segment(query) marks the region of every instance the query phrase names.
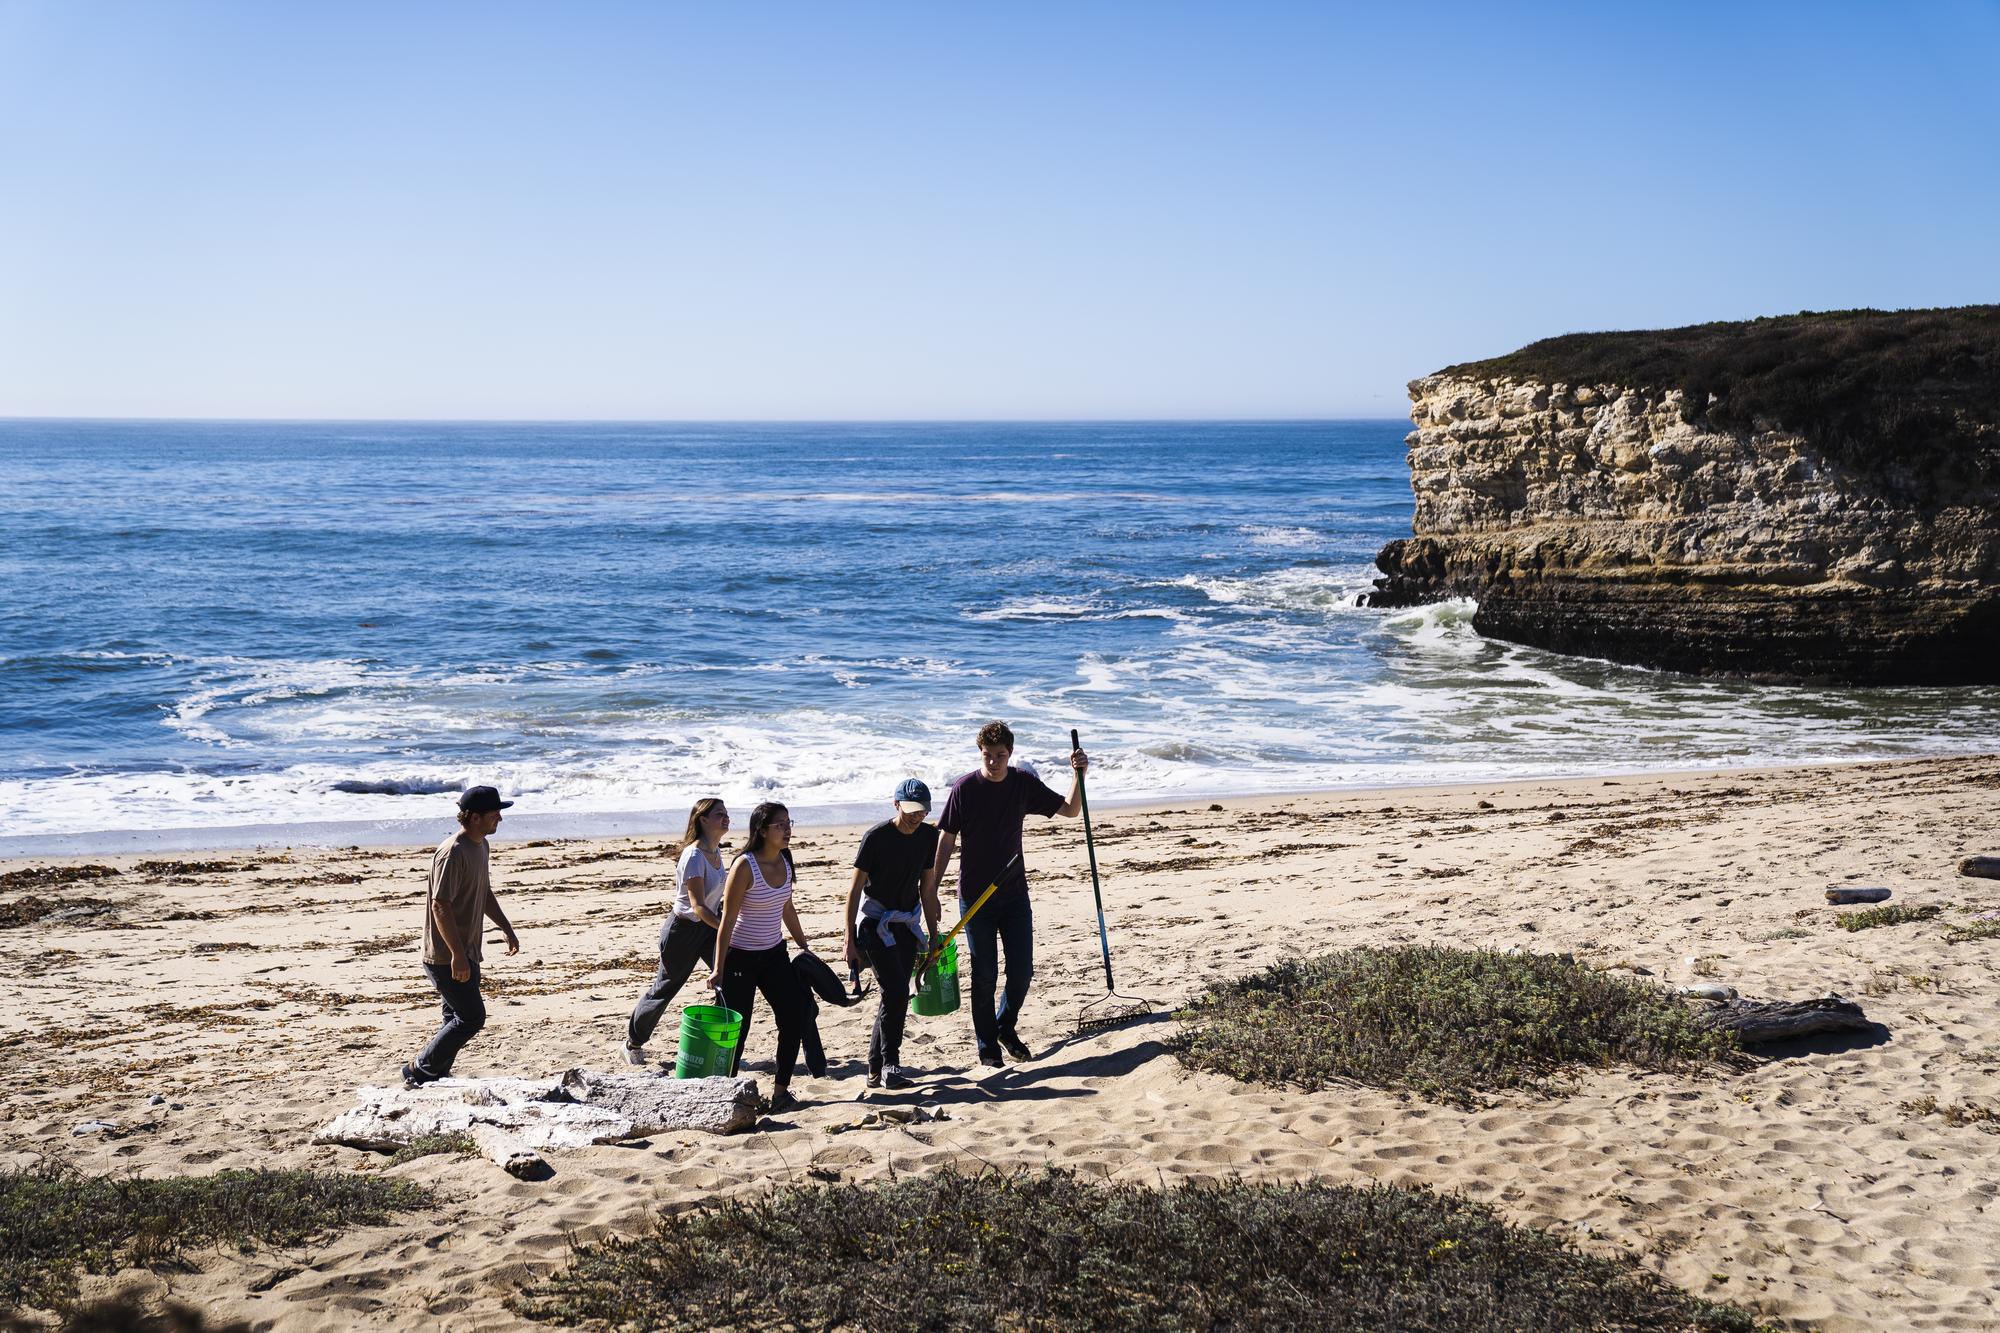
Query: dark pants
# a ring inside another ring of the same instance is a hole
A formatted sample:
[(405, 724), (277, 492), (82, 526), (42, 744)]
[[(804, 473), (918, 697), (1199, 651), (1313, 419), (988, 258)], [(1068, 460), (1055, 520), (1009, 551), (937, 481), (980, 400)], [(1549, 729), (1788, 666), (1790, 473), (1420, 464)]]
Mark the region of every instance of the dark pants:
[(732, 1072), (741, 1061), (751, 1026), (755, 993), (761, 991), (772, 1009), (777, 1025), (778, 1035), (774, 1085), (781, 1088), (789, 1083), (797, 1057), (802, 1030), (808, 1021), (808, 996), (804, 985), (791, 964), (783, 942), (764, 950), (748, 950), (731, 947), (722, 970), (723, 1003), (742, 1015), (742, 1027)]
[(479, 987), (480, 975), (478, 963), (471, 964), (469, 980), (462, 982), (453, 980), (450, 965), (425, 963), (424, 969), (441, 999), (443, 1021), (438, 1030), (414, 1061), (417, 1072), (429, 1079), (448, 1077), (459, 1051), (480, 1032), (486, 1022), (486, 1008)]
[(905, 924), (892, 924), (890, 929), (895, 941), (894, 947), (883, 946), (876, 924), (864, 918), (856, 929), (857, 941), (877, 979), (879, 1000), (870, 1041), (868, 1068), (871, 1073), (879, 1072), (883, 1067), (901, 1065), (900, 1055), (908, 1008), (910, 978), (921, 947), (918, 935)]
[[(1030, 901), (1024, 893), (1002, 898), (997, 895), (967, 923), (962, 933), (972, 956), (971, 981), (971, 1011), (979, 1055), (1000, 1055), (998, 1039), (1002, 1033), (1012, 1036), (1033, 975), (1033, 927)], [(1004, 993), (996, 1011), (994, 999), (1001, 947), (1006, 954), (1006, 980)]]
[(627, 1046), (642, 1047), (651, 1039), (666, 1009), (690, 975), (697, 962), (711, 962), (717, 930), (701, 921), (670, 914), (659, 936), (659, 962), (656, 976), (631, 1013), (628, 1023)]

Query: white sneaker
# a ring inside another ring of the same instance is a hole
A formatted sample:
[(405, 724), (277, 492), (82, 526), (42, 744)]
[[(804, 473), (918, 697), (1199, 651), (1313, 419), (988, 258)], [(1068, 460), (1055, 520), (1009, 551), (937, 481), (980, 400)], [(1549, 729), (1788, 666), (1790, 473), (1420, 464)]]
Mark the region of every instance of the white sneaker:
[(625, 1059), (629, 1065), (638, 1066), (645, 1066), (648, 1062), (648, 1055), (645, 1047), (626, 1044), (623, 1048)]

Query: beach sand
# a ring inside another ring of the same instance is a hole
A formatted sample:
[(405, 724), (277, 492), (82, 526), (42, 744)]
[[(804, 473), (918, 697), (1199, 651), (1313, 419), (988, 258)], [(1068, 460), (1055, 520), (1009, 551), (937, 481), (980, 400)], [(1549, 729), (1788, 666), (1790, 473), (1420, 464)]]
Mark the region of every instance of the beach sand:
[[(141, 856), (14, 860), (0, 870), (95, 861), (123, 873), (35, 892), (111, 901), (116, 913), (0, 929), (0, 1046), (11, 1072), (0, 1098), (0, 1153), (15, 1166), (53, 1155), (85, 1170), (170, 1174), (262, 1165), (393, 1171), (446, 1189), (441, 1208), (304, 1249), (198, 1253), (199, 1272), (87, 1279), (87, 1290), (168, 1291), (214, 1312), (281, 1329), (510, 1327), (505, 1296), (563, 1262), (570, 1241), (639, 1229), (653, 1210), (791, 1181), (1052, 1163), (1126, 1182), (1211, 1177), (1426, 1184), (1494, 1204), (1511, 1220), (1568, 1231), (1589, 1248), (1627, 1251), (1687, 1290), (1751, 1307), (1785, 1328), (1988, 1330), (2000, 1323), (1999, 1135), (1906, 1108), (1915, 1099), (2000, 1106), (2000, 942), (1947, 943), (1945, 926), (2000, 904), (2000, 882), (1958, 878), (1960, 856), (1999, 851), (2000, 756), (1861, 765), (1305, 795), (1103, 810), (1097, 836), (1120, 988), (1170, 1008), (1211, 981), (1335, 946), (1416, 942), (1571, 953), (1592, 964), (1641, 966), (1664, 983), (1722, 980), (1760, 998), (1845, 994), (1887, 1028), (1886, 1040), (1840, 1040), (1715, 1076), (1584, 1072), (1561, 1097), (1506, 1096), (1467, 1112), (1355, 1086), (1307, 1094), (1187, 1072), (1164, 1048), (1169, 1018), (1071, 1040), (1079, 1005), (1103, 992), (1081, 824), (1031, 821), (1039, 970), (1021, 1032), (1042, 1058), (998, 1073), (975, 1064), (966, 1012), (912, 1022), (905, 1061), (929, 1073), (908, 1092), (865, 1093), (861, 1078), (871, 1004), (821, 1014), (835, 1077), (794, 1084), (810, 1104), (741, 1136), (673, 1135), (553, 1156), (554, 1178), (523, 1183), (485, 1161), (432, 1157), (385, 1169), (383, 1156), (308, 1143), (360, 1084), (390, 1082), (436, 1021), (415, 948), (429, 848), (225, 852), (172, 859), (218, 865), (140, 870)], [(670, 838), (514, 844), (495, 841), (494, 881), (525, 945), (516, 959), (487, 946), (491, 1022), (456, 1070), (469, 1076), (618, 1068), (623, 1018), (653, 970), (656, 932), (668, 899)], [(831, 963), (857, 829), (803, 828), (797, 840), (803, 920)], [(1822, 898), (1828, 885), (1887, 885), (1898, 904), (1947, 906), (1941, 920), (1846, 933)], [(946, 1121), (826, 1134), (877, 1105), (941, 1106)], [(773, 1025), (759, 1012), (746, 1070), (768, 1085)], [(73, 1137), (72, 1126), (98, 1117), (121, 1130)]]

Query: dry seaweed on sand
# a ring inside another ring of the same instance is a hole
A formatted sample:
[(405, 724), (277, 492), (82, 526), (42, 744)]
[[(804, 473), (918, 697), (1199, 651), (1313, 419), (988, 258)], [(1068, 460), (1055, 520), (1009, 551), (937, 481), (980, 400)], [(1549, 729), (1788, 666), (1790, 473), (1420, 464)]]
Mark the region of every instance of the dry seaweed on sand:
[(123, 1267), (185, 1269), (192, 1247), (229, 1243), (246, 1250), (258, 1245), (296, 1245), (351, 1226), (383, 1223), (396, 1213), (431, 1206), (432, 1191), (408, 1180), (295, 1170), (224, 1171), (210, 1175), (153, 1179), (85, 1174), (56, 1164), (0, 1174), (0, 1311), (18, 1307), (58, 1308), (75, 1296), (79, 1272), (107, 1273)]
[(1177, 1014), (1183, 1026), (1171, 1045), (1184, 1064), (1248, 1081), (1318, 1089), (1343, 1080), (1408, 1091), (1444, 1102), (1473, 1105), (1482, 1094), (1512, 1089), (1546, 1092), (1550, 1077), (1569, 1070), (1620, 1065), (1671, 1072), (1717, 1065), (1737, 1053), (1735, 1038), (1707, 1026), (1695, 1007), (1650, 983), (1600, 972), (1565, 956), (1408, 946), (1346, 950), (1306, 960), (1290, 960), (1248, 977), (1216, 985)]
[(1551, 1234), (1506, 1224), (1490, 1209), (1454, 1196), (1380, 1185), (1188, 1183), (1170, 1188), (1096, 1183), (1053, 1169), (1040, 1175), (935, 1173), (864, 1185), (810, 1185), (661, 1216), (646, 1235), (577, 1246), (568, 1266), (512, 1298), (511, 1307), (532, 1319), (623, 1328), (863, 1328), (881, 1333), (954, 1333), (1000, 1327), (1054, 1330), (1290, 1330), (1525, 1333), (1529, 1330), (1754, 1330), (1751, 1315), (1679, 1292), (1629, 1259), (1594, 1258)]
[(96, 864), (86, 864), (73, 866), (29, 867), (0, 873), (0, 892), (33, 888), (48, 888), (71, 883), (90, 881), (119, 876), (122, 872), (113, 867)]
[(0, 904), (0, 929), (22, 927), (46, 920), (63, 921), (81, 921), (115, 917), (117, 905), (107, 900), (91, 897), (45, 898), (35, 894), (28, 894)]

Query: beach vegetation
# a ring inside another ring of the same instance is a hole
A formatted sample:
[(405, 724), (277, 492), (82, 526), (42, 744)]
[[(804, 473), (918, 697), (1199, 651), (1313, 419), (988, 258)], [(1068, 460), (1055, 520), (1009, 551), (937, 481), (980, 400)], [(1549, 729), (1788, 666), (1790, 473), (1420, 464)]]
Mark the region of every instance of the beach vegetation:
[(1382, 1185), (1186, 1183), (1167, 1188), (1096, 1182), (1055, 1168), (1039, 1174), (937, 1172), (863, 1184), (810, 1184), (659, 1216), (646, 1233), (576, 1246), (566, 1267), (511, 1298), (510, 1307), (529, 1318), (565, 1324), (657, 1329), (867, 1328), (875, 1333), (952, 1333), (1007, 1328), (1050, 1330), (1450, 1330), (1754, 1330), (1751, 1315), (1676, 1290), (1629, 1258), (1591, 1257), (1551, 1233), (1509, 1225), (1489, 1208), (1456, 1196)]
[(170, 1271), (187, 1268), (189, 1250), (206, 1245), (231, 1245), (247, 1251), (259, 1245), (292, 1245), (320, 1239), (351, 1226), (386, 1223), (394, 1214), (431, 1206), (435, 1195), (422, 1185), (404, 1179), (296, 1170), (231, 1170), (208, 1175), (152, 1179), (83, 1173), (57, 1163), (0, 1173), (0, 1308), (58, 1309), (75, 1297), (79, 1273), (109, 1273), (128, 1266)]
[(1948, 925), (1946, 935), (1949, 943), (1964, 943), (2000, 939), (2000, 919), (1976, 919), (1970, 922)]
[(1940, 1103), (1934, 1095), (1926, 1096), (1901, 1103), (1901, 1109), (1914, 1117), (1939, 1116), (1946, 1124), (1954, 1127), (1975, 1126), (1992, 1133), (2000, 1133), (2000, 1107), (1976, 1103)]
[(1804, 435), (1849, 464), (1869, 470), (1941, 452), (1991, 455), (1993, 428), (2000, 420), (2000, 304), (1897, 311), (1864, 309), (1798, 314), (1657, 330), (1568, 334), (1538, 341), (1503, 356), (1451, 366), (1441, 373), (1471, 379), (1514, 379), (1680, 392), (1686, 419), (1726, 430), (1780, 429)]
[(1245, 978), (1216, 984), (1177, 1015), (1183, 1025), (1171, 1045), (1185, 1065), (1249, 1081), (1314, 1089), (1351, 1081), (1462, 1105), (1476, 1105), (1484, 1094), (1515, 1089), (1546, 1093), (1551, 1077), (1568, 1070), (1622, 1066), (1681, 1072), (1727, 1062), (1738, 1050), (1734, 1037), (1705, 1023), (1697, 1007), (1650, 982), (1600, 972), (1565, 955), (1403, 946), (1345, 950), (1310, 959), (1287, 961)]
[(478, 1148), (468, 1133), (455, 1133), (419, 1136), (399, 1147), (390, 1156), (388, 1165), (395, 1166), (424, 1157), (447, 1154), (462, 1158), (478, 1155)]
[(1836, 915), (1836, 920), (1840, 927), (1849, 932), (1930, 920), (1940, 916), (1943, 909), (1936, 905), (1911, 906), (1896, 904), (1889, 904)]

